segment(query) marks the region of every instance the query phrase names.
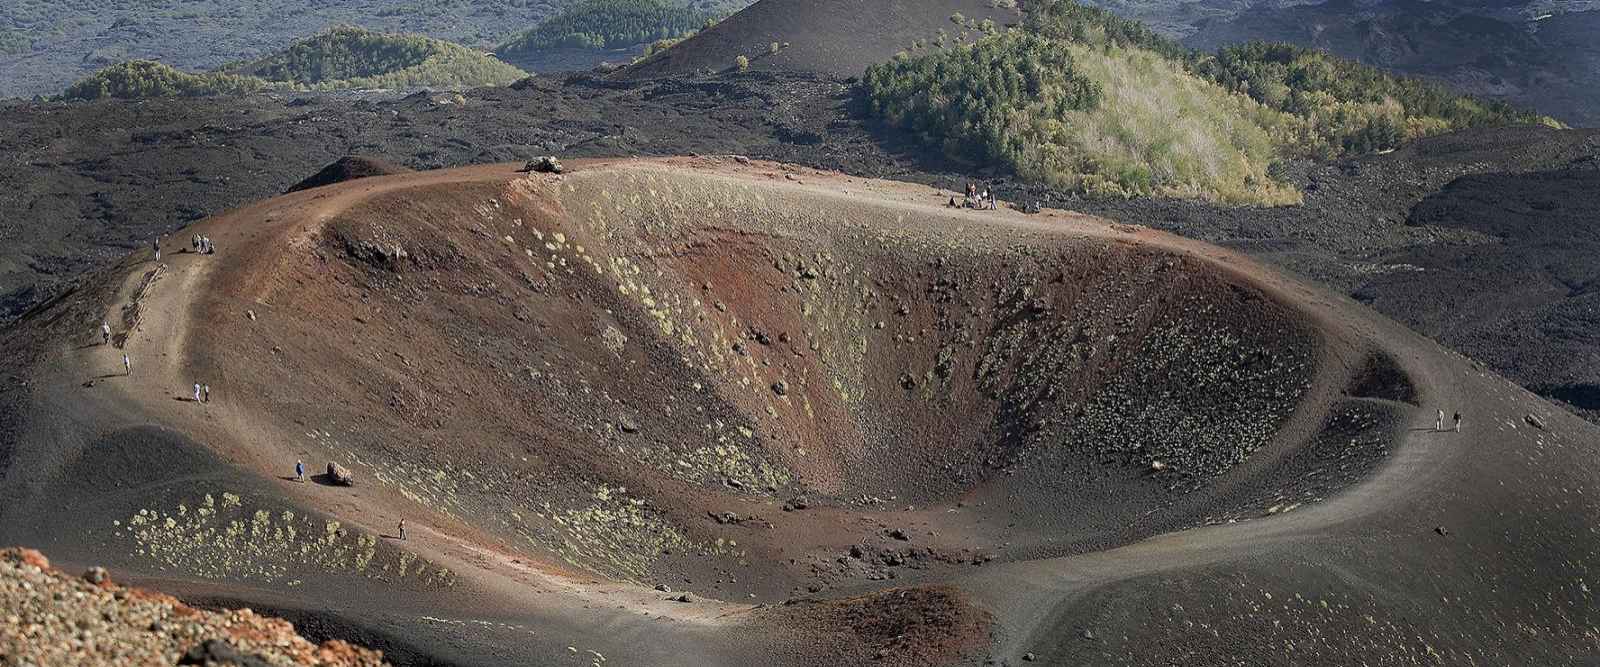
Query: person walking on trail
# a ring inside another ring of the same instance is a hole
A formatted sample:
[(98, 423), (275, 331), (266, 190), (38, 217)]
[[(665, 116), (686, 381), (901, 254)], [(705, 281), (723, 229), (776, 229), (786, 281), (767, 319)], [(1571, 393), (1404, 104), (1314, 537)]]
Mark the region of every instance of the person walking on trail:
[(197, 251), (199, 250), (200, 241), (200, 237), (197, 233), (191, 236), (191, 249)]
[(295, 467), (295, 473), (296, 481), (303, 483), (304, 481), (304, 468), (303, 461), (297, 460)]
[(200, 402), (201, 398), (201, 387), (200, 383), (195, 383), (193, 386), (194, 391), (193, 396), (195, 402)]
[(153, 239), (154, 262), (160, 263), (161, 253), (160, 238), (159, 235)]
[(208, 383), (201, 386), (201, 400), (205, 403), (209, 403), (209, 396), (210, 392)]
[(995, 191), (991, 190), (989, 194), (988, 209), (992, 211), (997, 209), (997, 195)]
[(399, 540), (406, 540), (406, 525), (405, 521), (402, 517), (399, 521), (398, 526)]
[(103, 321), (100, 328), (104, 345), (108, 345), (110, 338), (110, 328), (108, 322)]
[(127, 354), (123, 354), (122, 358), (125, 369), (125, 375), (131, 376), (131, 359)]
[(1460, 412), (1455, 412), (1453, 422), (1453, 431), (1458, 433), (1461, 429), (1462, 421), (1462, 416)]
[(1445, 414), (1441, 408), (1437, 412), (1435, 430), (1437, 432), (1443, 432), (1445, 429)]

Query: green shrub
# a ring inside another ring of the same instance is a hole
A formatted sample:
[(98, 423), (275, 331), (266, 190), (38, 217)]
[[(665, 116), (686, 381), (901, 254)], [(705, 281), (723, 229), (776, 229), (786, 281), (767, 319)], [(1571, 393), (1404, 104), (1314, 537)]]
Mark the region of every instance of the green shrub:
[(750, 61), (748, 57), (744, 55), (740, 55), (735, 58), (735, 68), (740, 72), (745, 72), (749, 70), (750, 66)]

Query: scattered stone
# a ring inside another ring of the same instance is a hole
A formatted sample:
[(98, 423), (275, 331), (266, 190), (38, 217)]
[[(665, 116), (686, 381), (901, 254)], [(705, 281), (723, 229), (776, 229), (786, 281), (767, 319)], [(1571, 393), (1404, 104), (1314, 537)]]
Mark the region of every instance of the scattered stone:
[(779, 396), (787, 396), (789, 388), (787, 382), (783, 380), (776, 381), (778, 382), (773, 383), (771, 388), (774, 393)]
[(1439, 526), (1434, 529), (1436, 533), (1441, 536), (1449, 536), (1450, 532), (1448, 528), (1443, 526)]
[(681, 603), (690, 603), (694, 601), (691, 595), (687, 593), (682, 594), (669, 598), (669, 600)]
[(730, 511), (720, 512), (708, 512), (708, 515), (719, 524), (726, 525), (730, 524), (737, 525), (743, 522), (745, 519), (736, 513)]
[(246, 318), (253, 322), (257, 320), (257, 316), (253, 309), (246, 311)]
[(749, 165), (751, 162), (750, 158), (742, 155), (734, 155), (733, 158), (736, 163), (743, 165)]
[(1531, 426), (1540, 430), (1545, 430), (1546, 428), (1544, 423), (1540, 417), (1532, 413), (1528, 413), (1525, 417), (1525, 421)]
[(522, 171), (526, 172), (547, 173), (560, 174), (564, 172), (564, 168), (561, 162), (554, 156), (542, 156), (526, 163)]
[(1091, 629), (1084, 629), (1081, 633), (1081, 637), (1087, 640), (1091, 640), (1095, 639), (1095, 636)]
[(637, 433), (640, 428), (637, 422), (629, 416), (623, 416), (618, 419), (618, 425), (621, 431), (625, 433)]
[(655, 590), (661, 592), (672, 593), (672, 588), (668, 585), (663, 583), (655, 585)]
[(888, 532), (889, 537), (901, 541), (910, 541), (910, 536), (902, 529), (896, 528)]
[(1170, 466), (1167, 464), (1159, 460), (1153, 460), (1151, 466), (1151, 472), (1162, 472), (1168, 470)]
[(782, 508), (785, 511), (791, 511), (804, 510), (809, 507), (808, 501), (805, 497), (801, 496), (786, 501)]
[(88, 568), (83, 577), (88, 582), (96, 585), (100, 585), (109, 581), (109, 572), (103, 567), (96, 566)]
[(203, 665), (222, 664), (235, 665), (239, 667), (271, 667), (271, 662), (259, 655), (244, 653), (221, 639), (208, 639), (190, 648), (178, 661), (177, 665)]
[(1028, 652), (1023, 655), (1022, 660), (1029, 662), (1033, 662), (1037, 660), (1037, 656), (1032, 652)]
[(745, 485), (737, 479), (731, 478), (725, 478), (724, 483), (728, 486), (737, 489), (743, 489)]

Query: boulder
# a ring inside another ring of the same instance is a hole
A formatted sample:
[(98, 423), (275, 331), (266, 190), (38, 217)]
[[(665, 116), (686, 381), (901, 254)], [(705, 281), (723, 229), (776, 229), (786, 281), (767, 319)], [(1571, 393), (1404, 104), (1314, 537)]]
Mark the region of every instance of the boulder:
[(100, 585), (109, 581), (109, 572), (103, 567), (95, 566), (87, 569), (82, 577), (91, 584)]
[(1545, 430), (1545, 424), (1538, 416), (1532, 413), (1528, 413), (1525, 417), (1525, 421), (1531, 426), (1540, 430)]
[(560, 174), (564, 172), (564, 168), (561, 162), (555, 156), (542, 156), (526, 163), (522, 171), (527, 172)]
[(353, 477), (350, 470), (335, 462), (330, 461), (327, 465), (326, 473), (330, 482), (336, 485), (345, 486), (353, 486)]

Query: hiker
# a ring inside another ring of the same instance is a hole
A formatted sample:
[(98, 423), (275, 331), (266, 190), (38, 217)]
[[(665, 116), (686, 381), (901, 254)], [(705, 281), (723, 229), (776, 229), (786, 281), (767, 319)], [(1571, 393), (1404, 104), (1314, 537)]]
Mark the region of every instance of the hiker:
[(1436, 432), (1440, 432), (1444, 431), (1445, 415), (1441, 408), (1437, 412), (1435, 430)]
[(159, 235), (153, 239), (154, 262), (160, 263), (161, 253), (160, 238)]
[(209, 403), (209, 396), (210, 392), (208, 383), (201, 386), (201, 390), (202, 402)]
[(194, 401), (198, 403), (201, 401), (201, 383), (195, 383), (193, 387), (194, 391)]
[(947, 203), (947, 207), (953, 208), (958, 207), (952, 195)]
[(125, 375), (131, 376), (131, 359), (127, 354), (123, 354), (123, 362), (125, 369)]
[(404, 540), (406, 539), (406, 535), (405, 520), (401, 518), (398, 525), (399, 539)]
[(200, 241), (200, 237), (197, 233), (191, 236), (191, 249), (198, 252)]
[(991, 190), (990, 194), (989, 199), (988, 209), (992, 211), (997, 209), (997, 193)]
[(304, 481), (304, 468), (303, 461), (297, 460), (295, 467), (295, 473), (296, 481), (303, 483)]
[(1462, 419), (1462, 415), (1458, 412), (1454, 412), (1453, 429), (1454, 432), (1459, 432), (1461, 429)]
[(110, 328), (107, 322), (103, 321), (101, 327), (100, 327), (104, 344), (109, 344), (110, 336)]

